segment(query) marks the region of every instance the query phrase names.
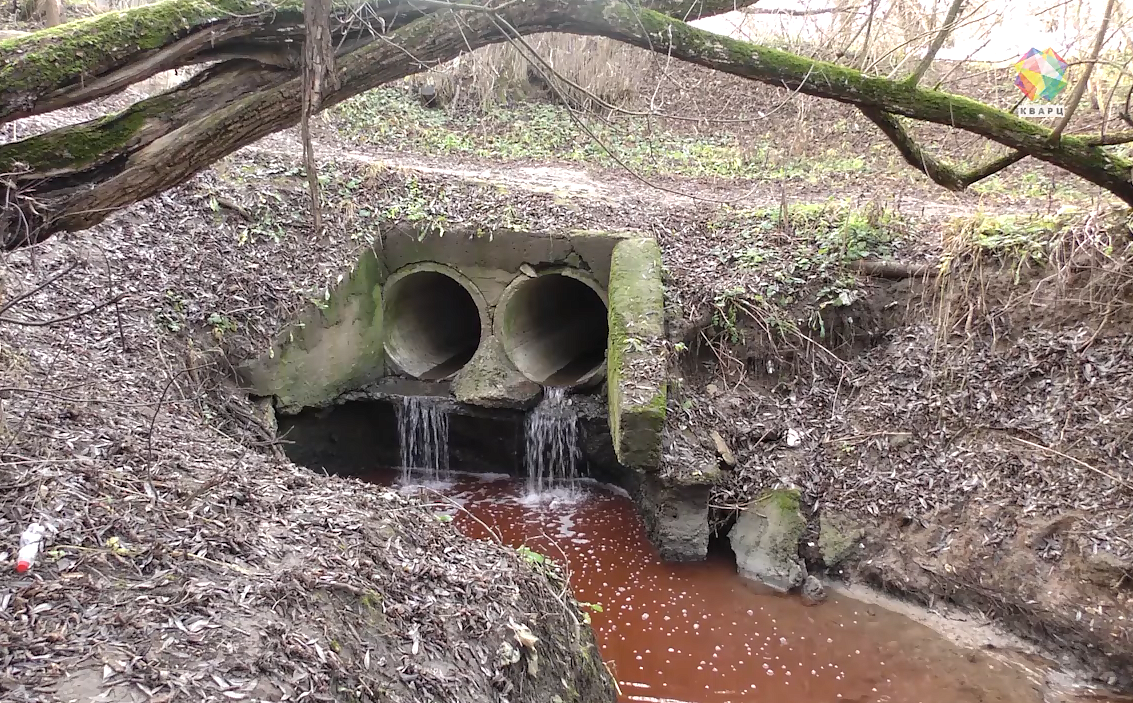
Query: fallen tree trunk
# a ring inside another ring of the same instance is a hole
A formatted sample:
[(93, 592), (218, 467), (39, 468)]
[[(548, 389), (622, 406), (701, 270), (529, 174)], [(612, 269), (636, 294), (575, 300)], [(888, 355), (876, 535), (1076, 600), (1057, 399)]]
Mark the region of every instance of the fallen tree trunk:
[(276, 4), (259, 0), (222, 0), (218, 3), (204, 0), (168, 0), (163, 3), (102, 14), (0, 43), (0, 123), (51, 111), (111, 94), (157, 73), (191, 63), (193, 55), (259, 31), (280, 32), (287, 26), (295, 26), (301, 36), (302, 3), (289, 0)]
[[(101, 14), (55, 28), (0, 42), (0, 123), (68, 107), (106, 96), (163, 71), (211, 61), (244, 58), (277, 68), (299, 69), (304, 23), (303, 0), (167, 0), (161, 3)], [(422, 11), (387, 0), (359, 5), (340, 3), (333, 7), (330, 19), (334, 32), (330, 40), (336, 46), (354, 46), (360, 37), (373, 35), (370, 28), (377, 25), (388, 30), (422, 16)]]
[[(614, 0), (531, 0), (503, 3), (498, 10), (431, 0), (420, 0), (411, 7), (363, 5), (371, 14), (368, 22), (336, 9), (335, 34), (342, 43), (336, 63), (336, 88), (323, 96), (320, 109), (473, 49), (521, 35), (550, 31), (605, 36), (708, 67), (858, 106), (878, 114), (899, 115), (964, 129), (1009, 146), (1020, 153), (1053, 163), (1105, 188), (1133, 205), (1129, 162), (1083, 138), (1065, 137), (1051, 144), (1049, 129), (972, 100), (867, 75), (855, 70), (712, 34), (669, 16), (712, 14), (726, 8), (661, 0), (651, 3), (665, 13)], [(254, 17), (197, 23), (210, 32), (245, 20), (247, 33), (195, 53), (178, 53), (177, 62), (200, 61), (216, 55), (246, 56), (215, 65), (184, 86), (143, 101), (120, 114), (0, 146), (0, 172), (5, 172), (3, 211), (0, 215), (0, 246), (11, 248), (41, 241), (57, 231), (74, 231), (96, 224), (116, 210), (172, 187), (237, 149), (297, 122), (302, 110), (302, 82), (293, 64), (254, 59), (247, 47), (278, 56), (288, 52), (303, 24), (287, 4), (271, 23), (263, 11)], [(186, 40), (180, 33), (168, 33), (169, 44), (123, 64), (126, 49), (103, 61), (91, 82), (105, 85), (148, 72), (131, 68)], [(17, 40), (20, 47), (44, 46), (44, 34), (64, 30), (74, 37), (75, 27), (66, 25)], [(171, 0), (129, 11), (165, 17), (170, 8), (191, 0)], [(8, 42), (0, 45), (0, 56), (12, 49)], [(25, 67), (13, 70), (29, 77), (34, 73)], [(24, 60), (34, 62), (36, 54), (26, 52)], [(41, 92), (40, 102), (57, 93)], [(42, 88), (48, 81), (31, 82)]]

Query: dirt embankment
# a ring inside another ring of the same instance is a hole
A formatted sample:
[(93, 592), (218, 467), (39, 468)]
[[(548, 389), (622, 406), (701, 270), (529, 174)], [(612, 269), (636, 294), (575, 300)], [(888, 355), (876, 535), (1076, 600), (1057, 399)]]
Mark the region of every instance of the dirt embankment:
[[(462, 225), (535, 231), (632, 226), (655, 233), (663, 245), (673, 348), (687, 349), (670, 405), (672, 425), (700, 457), (716, 454), (709, 432), (719, 430), (737, 459), (713, 498), (716, 506), (737, 506), (779, 482), (799, 485), (814, 518), (837, 509), (868, 530), (842, 570), (922, 601), (942, 596), (982, 609), (1122, 680), (1129, 674), (1130, 459), (1127, 452), (1133, 391), (1126, 296), (1101, 280), (1128, 282), (1119, 239), (1090, 248), (1077, 273), (1108, 266), (1105, 277), (1048, 277), (1074, 257), (1049, 246), (1016, 284), (1019, 259), (993, 247), (941, 248), (956, 208), (903, 210), (893, 198), (835, 204), (793, 198), (746, 209), (665, 196), (631, 183), (580, 190), (539, 166), (499, 188), (488, 171), (472, 181), (329, 146), (323, 168), (328, 235), (313, 238), (307, 228), (305, 183), (292, 150), (272, 151), (274, 138), (93, 230), (8, 257), (2, 277), (7, 295), (29, 290), (78, 259), (82, 266), (4, 314), (46, 320), (125, 295), (94, 313), (42, 327), (2, 325), (4, 382), (5, 537), (11, 542), (25, 520), (46, 512), (62, 527), (49, 556), (20, 593), (23, 620), (8, 610), (9, 651), (37, 642), (8, 685), (26, 692), (63, 674), (52, 661), (105, 663), (114, 683), (169, 686), (161, 671), (204, 699), (228, 685), (389, 687), (390, 695), (475, 698), (511, 681), (514, 701), (532, 693), (521, 664), (499, 666), (501, 642), (519, 643), (509, 622), (528, 625), (551, 649), (542, 653), (539, 677), (577, 671), (572, 686), (588, 701), (610, 695), (586, 633), (574, 630), (572, 603), (558, 600), (556, 586), (498, 546), (465, 542), (401, 499), (347, 482), (313, 476), (271, 455), (272, 427), (225, 381), (231, 361), (266, 351), (270, 337), (349, 267), (362, 247), (380, 246), (383, 224), (404, 219), (438, 232)], [(944, 257), (954, 274), (927, 282), (856, 276), (862, 261), (894, 260), (935, 269)], [(256, 643), (264, 657), (222, 660), (203, 674), (204, 649), (222, 636)], [(370, 591), (383, 594), (382, 628), (366, 627)], [(162, 656), (199, 642), (199, 654), (162, 668)], [(999, 241), (1007, 224), (999, 222), (974, 241)], [(1060, 241), (1098, 235), (1098, 228), (1071, 229)], [(128, 616), (107, 607), (142, 599)], [(361, 518), (375, 511), (388, 517), (384, 528)], [(322, 617), (328, 631), (308, 629)], [(1089, 305), (1066, 307), (1088, 294)]]
[[(1133, 433), (1133, 329), (1130, 325), (1130, 232), (1127, 212), (1030, 233), (1015, 241), (1004, 221), (977, 237), (970, 223), (945, 226), (942, 250), (905, 248), (907, 258), (945, 261), (929, 279), (869, 279), (843, 303), (809, 316), (800, 291), (793, 309), (761, 307), (752, 299), (777, 277), (759, 269), (732, 275), (712, 255), (688, 258), (719, 280), (714, 318), (683, 333), (692, 347), (670, 409), (703, 439), (711, 428), (720, 432), (737, 458), (713, 497), (721, 529), (727, 529), (731, 514), (766, 489), (786, 485), (802, 489), (812, 525), (803, 556), (835, 577), (858, 579), (929, 605), (942, 598), (1000, 619), (1012, 629), (1094, 669), (1105, 682), (1128, 688), (1133, 680), (1133, 581), (1133, 459), (1128, 442)], [(845, 562), (824, 566), (818, 545), (820, 523), (833, 514), (850, 534)], [(736, 289), (735, 316), (720, 326), (719, 292)], [(704, 291), (689, 286), (682, 292), (705, 300)]]
[(463, 538), (418, 500), (357, 482), (319, 476), (292, 464), (274, 449), (270, 419), (228, 383), (230, 354), (260, 348), (290, 314), (347, 266), (366, 241), (340, 226), (326, 239), (313, 238), (298, 224), (306, 213), (290, 195), (291, 167), (232, 160), (210, 174), (123, 213), (98, 228), (3, 257), (0, 279), (0, 538), (5, 546), (2, 568), (11, 569), (20, 532), (35, 519), (51, 527), (46, 551), (28, 574), (9, 572), (0, 591), (0, 699), (18, 701), (85, 699), (109, 690), (107, 701), (271, 699), (449, 701), (613, 701), (614, 691), (593, 639), (563, 581), (504, 545)]

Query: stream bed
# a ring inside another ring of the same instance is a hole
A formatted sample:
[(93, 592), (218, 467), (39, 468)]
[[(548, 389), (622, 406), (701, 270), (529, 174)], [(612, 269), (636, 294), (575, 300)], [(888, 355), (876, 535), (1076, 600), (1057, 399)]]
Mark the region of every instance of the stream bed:
[[(835, 592), (820, 606), (805, 606), (797, 597), (762, 594), (737, 575), (730, 553), (714, 553), (707, 562), (683, 564), (663, 563), (651, 545), (630, 499), (620, 490), (586, 480), (530, 496), (524, 482), (505, 476), (452, 475), (446, 480), (427, 483), (454, 503), (447, 511), (456, 527), (470, 536), (500, 540), (512, 546), (524, 545), (563, 566), (579, 602), (599, 605), (590, 615), (603, 656), (617, 680), (624, 703), (824, 703), (837, 701), (915, 703), (1041, 703), (1073, 699), (1044, 692), (1044, 671), (984, 651), (959, 647), (930, 628), (886, 608)], [(400, 487), (405, 493), (417, 490), (412, 483)]]

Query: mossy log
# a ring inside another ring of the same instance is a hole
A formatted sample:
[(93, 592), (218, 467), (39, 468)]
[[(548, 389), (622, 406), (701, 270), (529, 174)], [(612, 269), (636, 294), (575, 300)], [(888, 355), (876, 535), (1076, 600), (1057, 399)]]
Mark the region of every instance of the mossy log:
[[(23, 117), (48, 112), (103, 97), (163, 71), (196, 64), (239, 58), (249, 59), (270, 66), (295, 70), (299, 67), (303, 30), (303, 0), (168, 0), (156, 4), (109, 12), (0, 42), (0, 124)], [(371, 3), (337, 3), (331, 12), (334, 45), (348, 49), (374, 37), (371, 28), (376, 25), (388, 30), (419, 18), (423, 12), (388, 0)]]
[[(40, 241), (57, 231), (75, 231), (95, 224), (116, 210), (172, 187), (241, 147), (299, 121), (302, 93), (295, 59), (303, 26), (299, 0), (226, 0), (200, 5), (198, 0), (168, 1), (86, 19), (0, 43), (0, 120), (91, 100), (174, 66), (222, 60), (190, 83), (136, 104), (122, 113), (0, 146), (0, 184), (6, 208), (0, 215), (0, 247), (12, 248)], [(1049, 129), (971, 99), (866, 75), (859, 71), (695, 29), (675, 16), (693, 19), (733, 8), (721, 0), (648, 0), (645, 7), (622, 0), (531, 0), (502, 4), (497, 11), (434, 0), (417, 0), (404, 6), (391, 1), (354, 6), (335, 5), (334, 36), (341, 42), (336, 68), (339, 88), (323, 97), (323, 108), (475, 48), (509, 39), (503, 32), (525, 34), (550, 31), (604, 36), (718, 70), (884, 113), (961, 128), (1068, 170), (1133, 203), (1129, 161), (1083, 137), (1066, 136), (1051, 144)]]

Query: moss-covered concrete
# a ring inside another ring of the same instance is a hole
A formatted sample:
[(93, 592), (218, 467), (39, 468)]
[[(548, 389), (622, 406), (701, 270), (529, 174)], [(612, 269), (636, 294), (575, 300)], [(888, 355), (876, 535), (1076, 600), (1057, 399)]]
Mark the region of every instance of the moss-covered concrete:
[[(492, 305), (506, 286), (525, 264), (539, 270), (553, 266), (568, 266), (590, 272), (601, 287), (607, 284), (611, 252), (618, 242), (629, 237), (629, 233), (595, 231), (533, 232), (517, 230), (482, 230), (465, 227), (447, 227), (442, 234), (438, 230), (401, 223), (384, 232), (385, 239), (384, 256), (391, 271), (412, 263), (427, 261), (443, 263), (459, 269), (481, 286), (486, 297)], [(499, 272), (507, 272), (508, 276), (493, 283), (489, 279), (497, 279)]]
[(806, 521), (800, 510), (800, 492), (796, 489), (778, 489), (766, 493), (741, 512), (729, 535), (731, 545), (736, 555), (738, 571), (745, 577), (761, 583), (777, 591), (785, 592), (802, 585), (808, 575), (799, 554), (799, 544), (806, 528)]
[(344, 391), (362, 386), (375, 380), (384, 373), (382, 285), (388, 272), (374, 250), (367, 249), (349, 275), (332, 291), (324, 302), (307, 311), (297, 323), (286, 329), (278, 336), (269, 353), (241, 367), (241, 376), (252, 393), (276, 397), (278, 407), (284, 411), (295, 411), (302, 407), (325, 405)]
[(489, 335), (481, 343), (475, 355), (457, 374), (452, 383), (452, 390), (456, 399), (460, 402), (491, 408), (507, 407), (520, 408), (530, 407), (541, 392), (541, 387), (523, 376), (508, 359), (501, 344), (495, 335)]
[(820, 556), (826, 567), (833, 567), (845, 559), (859, 543), (864, 534), (863, 528), (847, 516), (839, 512), (831, 510), (826, 510), (819, 517), (819, 534), (817, 544)]
[(664, 360), (664, 328), (662, 266), (660, 249), (655, 239), (642, 237), (620, 241), (612, 251), (608, 292), (609, 334), (607, 356), (607, 374), (610, 423), (617, 459), (628, 466), (654, 469), (659, 465), (666, 403), (666, 370)]

